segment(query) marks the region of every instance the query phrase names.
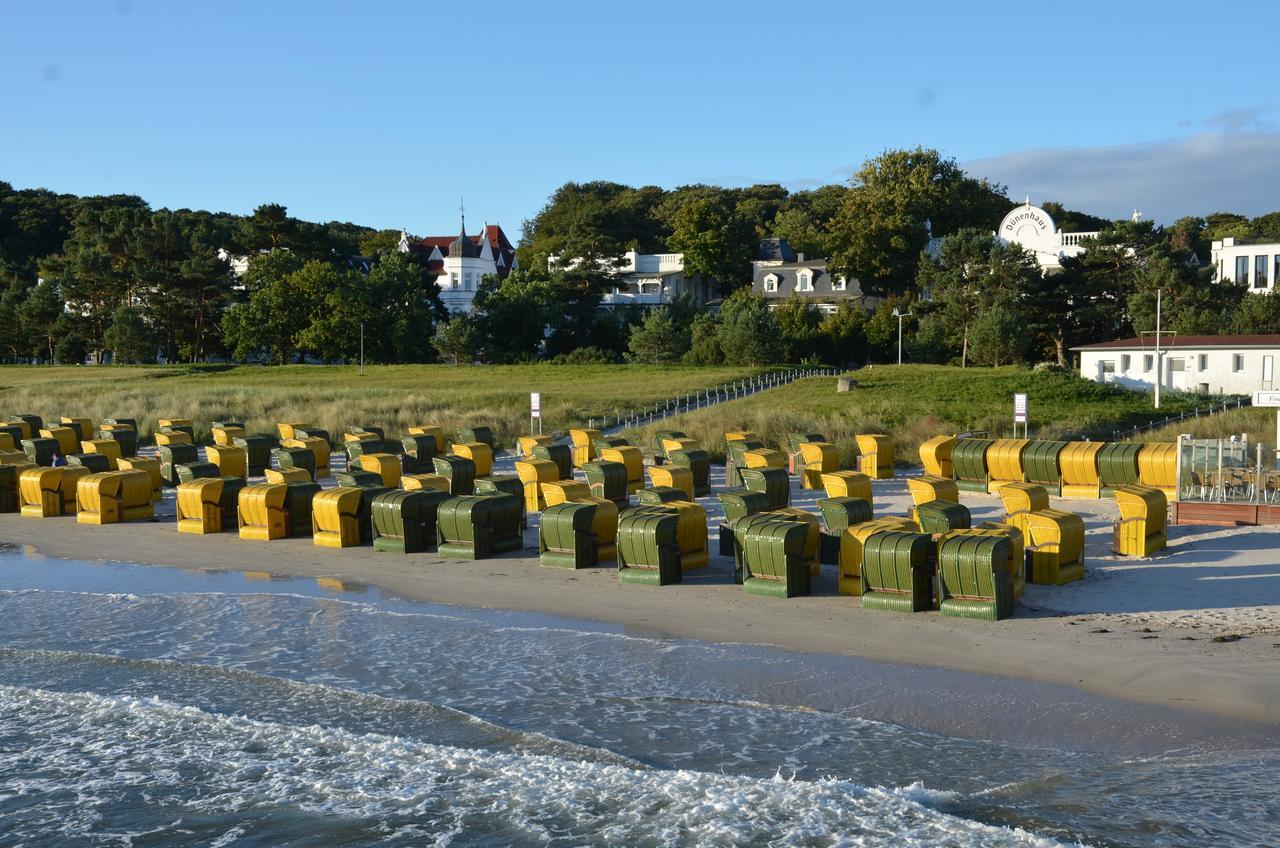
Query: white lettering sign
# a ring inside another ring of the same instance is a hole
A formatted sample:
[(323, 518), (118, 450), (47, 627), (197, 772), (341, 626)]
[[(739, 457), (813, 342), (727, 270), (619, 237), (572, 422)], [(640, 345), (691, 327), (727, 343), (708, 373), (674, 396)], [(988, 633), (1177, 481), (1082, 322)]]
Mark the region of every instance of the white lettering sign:
[(1014, 423), (1027, 423), (1027, 394), (1023, 393), (1014, 393)]
[(541, 399), (540, 392), (531, 392), (530, 398), (531, 406), (531, 418), (541, 418)]
[(1252, 405), (1256, 407), (1280, 407), (1280, 391), (1256, 391), (1253, 395)]

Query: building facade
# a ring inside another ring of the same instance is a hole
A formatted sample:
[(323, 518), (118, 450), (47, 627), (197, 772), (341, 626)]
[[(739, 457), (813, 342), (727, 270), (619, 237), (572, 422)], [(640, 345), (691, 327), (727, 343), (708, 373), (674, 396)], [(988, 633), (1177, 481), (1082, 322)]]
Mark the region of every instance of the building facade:
[[(681, 296), (688, 296), (696, 306), (705, 306), (715, 297), (716, 289), (714, 280), (685, 272), (683, 253), (644, 254), (633, 250), (618, 257), (610, 270), (615, 279), (602, 298), (601, 307), (609, 309), (631, 305), (649, 307), (668, 305)], [(559, 257), (553, 256), (548, 259), (550, 269), (572, 269), (578, 265), (579, 260), (562, 261)]]
[(1256, 293), (1269, 293), (1275, 290), (1277, 281), (1280, 276), (1280, 243), (1272, 242), (1264, 243), (1232, 238), (1225, 238), (1211, 242), (1211, 261), (1217, 282), (1232, 282)]
[(811, 259), (792, 250), (786, 239), (772, 238), (762, 241), (752, 264), (753, 277), (752, 288), (767, 300), (772, 308), (795, 295), (811, 302), (812, 306), (820, 311), (828, 313), (837, 311), (842, 303), (849, 302), (863, 306), (874, 306), (862, 292), (859, 281), (828, 272), (826, 258)]
[(1280, 334), (1260, 335), (1180, 336), (1162, 336), (1158, 358), (1156, 353), (1154, 337), (1124, 339), (1072, 348), (1080, 355), (1080, 376), (1097, 382), (1110, 383), (1137, 390), (1153, 390), (1158, 379), (1162, 389), (1213, 394), (1244, 394), (1277, 388), (1275, 365), (1280, 357)]
[(432, 236), (413, 241), (403, 231), (398, 247), (401, 252), (414, 254), (423, 260), (430, 271), (437, 275), (437, 283), (441, 290), (441, 300), (451, 312), (470, 313), (476, 292), (485, 276), (493, 275), (504, 280), (518, 265), (514, 249), (499, 225), (485, 225), (481, 232), (473, 236), (466, 233), (464, 218), (459, 236)]
[[(1058, 230), (1052, 216), (1042, 208), (1031, 205), (1028, 198), (1022, 206), (1016, 207), (1005, 216), (993, 236), (1003, 244), (1016, 244), (1033, 253), (1045, 274), (1054, 273), (1061, 270), (1061, 259), (1070, 256), (1077, 256), (1085, 251), (1081, 244), (1084, 239), (1097, 236), (1098, 232), (1082, 232), (1068, 233)], [(1140, 216), (1135, 211), (1135, 220)]]

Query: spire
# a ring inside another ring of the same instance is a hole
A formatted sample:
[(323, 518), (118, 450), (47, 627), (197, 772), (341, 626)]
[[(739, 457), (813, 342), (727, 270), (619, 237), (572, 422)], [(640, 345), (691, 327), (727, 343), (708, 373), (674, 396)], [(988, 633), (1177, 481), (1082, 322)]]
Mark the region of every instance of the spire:
[(1025, 204), (1026, 208), (1031, 206), (1029, 198), (1029, 194), (1027, 194), (1025, 200)]

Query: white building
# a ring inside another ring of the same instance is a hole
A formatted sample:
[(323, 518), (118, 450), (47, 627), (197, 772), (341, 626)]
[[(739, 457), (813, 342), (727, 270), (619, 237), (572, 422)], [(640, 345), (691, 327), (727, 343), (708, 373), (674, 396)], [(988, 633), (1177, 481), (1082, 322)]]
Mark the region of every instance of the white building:
[[(1068, 233), (1059, 231), (1052, 217), (1044, 209), (1030, 205), (1029, 197), (1023, 206), (1016, 207), (1005, 216), (994, 235), (1003, 244), (1015, 243), (1034, 254), (1045, 274), (1061, 271), (1061, 258), (1068, 256), (1075, 256), (1085, 252), (1080, 243), (1085, 239), (1098, 236), (1098, 232), (1082, 232)], [(1135, 211), (1134, 216), (1135, 221), (1141, 216)]]
[(1280, 276), (1280, 243), (1250, 243), (1246, 240), (1226, 238), (1219, 240), (1214, 240), (1211, 245), (1211, 261), (1215, 271), (1216, 282), (1232, 282), (1246, 287), (1252, 292), (1269, 293), (1275, 290), (1277, 280)]
[(500, 226), (487, 224), (478, 235), (470, 236), (465, 233), (465, 218), (458, 237), (427, 237), (413, 242), (403, 232), (397, 250), (417, 254), (423, 258), (429, 271), (436, 274), (443, 304), (452, 312), (470, 313), (475, 295), (484, 277), (491, 275), (504, 279), (510, 272), (519, 269), (514, 248), (507, 239)]
[[(655, 307), (669, 304), (682, 295), (690, 296), (696, 305), (703, 306), (715, 295), (714, 282), (697, 274), (685, 275), (683, 253), (642, 254), (632, 249), (617, 259), (611, 270), (617, 276), (614, 284), (603, 295), (601, 306), (605, 308), (632, 305)], [(548, 265), (553, 270), (562, 267), (569, 269), (575, 268), (579, 260), (571, 260), (562, 264), (557, 256), (548, 257)]]
[(1084, 378), (1140, 390), (1153, 390), (1159, 375), (1163, 375), (1161, 389), (1216, 394), (1250, 394), (1255, 391), (1276, 389), (1275, 367), (1280, 355), (1280, 334), (1256, 335), (1184, 336), (1162, 335), (1158, 365), (1153, 336), (1093, 344), (1072, 348), (1080, 354), (1080, 373)]

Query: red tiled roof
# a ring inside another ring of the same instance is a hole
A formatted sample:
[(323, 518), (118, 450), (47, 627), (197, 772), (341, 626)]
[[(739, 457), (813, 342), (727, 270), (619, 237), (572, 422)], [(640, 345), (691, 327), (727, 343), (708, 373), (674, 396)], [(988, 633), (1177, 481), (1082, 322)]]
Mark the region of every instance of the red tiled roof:
[[(1179, 335), (1162, 333), (1160, 343), (1161, 349), (1180, 348), (1223, 347), (1280, 347), (1280, 334), (1204, 335)], [(1154, 349), (1155, 344), (1154, 334), (1141, 338), (1136, 337), (1073, 347), (1072, 350)]]

